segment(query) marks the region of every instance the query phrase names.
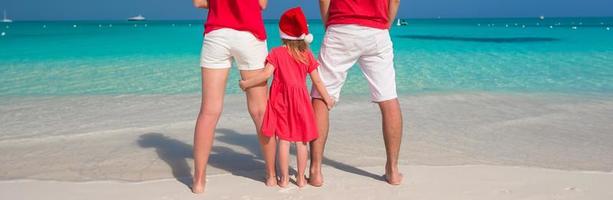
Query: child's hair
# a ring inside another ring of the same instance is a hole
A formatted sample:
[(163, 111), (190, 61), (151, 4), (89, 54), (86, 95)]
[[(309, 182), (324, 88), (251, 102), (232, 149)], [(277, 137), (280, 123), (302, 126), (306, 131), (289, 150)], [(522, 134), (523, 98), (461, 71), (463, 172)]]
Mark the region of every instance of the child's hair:
[(291, 56), (299, 62), (306, 64), (308, 63), (307, 58), (304, 52), (308, 49), (308, 44), (303, 40), (292, 40), (282, 39), (283, 44), (289, 49), (289, 52)]

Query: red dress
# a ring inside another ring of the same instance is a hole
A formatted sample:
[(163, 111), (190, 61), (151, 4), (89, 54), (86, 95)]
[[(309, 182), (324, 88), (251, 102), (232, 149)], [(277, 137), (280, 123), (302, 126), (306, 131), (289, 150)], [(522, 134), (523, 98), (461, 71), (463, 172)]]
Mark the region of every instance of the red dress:
[(307, 90), (306, 79), (307, 74), (316, 69), (319, 65), (310, 51), (304, 52), (307, 59), (307, 64), (302, 63), (293, 58), (285, 46), (273, 48), (267, 57), (267, 62), (275, 67), (273, 79), (270, 89), (269, 99), (263, 121), (262, 127), (262, 131), (264, 135), (269, 137), (276, 136), (280, 139), (295, 142), (308, 142), (318, 138), (317, 128), (311, 103), (311, 98)]

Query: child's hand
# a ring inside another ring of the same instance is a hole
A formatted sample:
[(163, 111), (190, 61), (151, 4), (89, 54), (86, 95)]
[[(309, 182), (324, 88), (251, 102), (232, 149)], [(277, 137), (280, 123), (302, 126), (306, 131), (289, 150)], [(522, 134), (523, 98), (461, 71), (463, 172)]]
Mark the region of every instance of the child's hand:
[(328, 110), (330, 110), (334, 107), (336, 102), (335, 101), (335, 100), (329, 97), (327, 98), (325, 98), (324, 101), (326, 103)]
[(246, 91), (246, 89), (247, 89), (245, 84), (245, 80), (239, 80), (239, 88), (240, 86), (241, 90)]

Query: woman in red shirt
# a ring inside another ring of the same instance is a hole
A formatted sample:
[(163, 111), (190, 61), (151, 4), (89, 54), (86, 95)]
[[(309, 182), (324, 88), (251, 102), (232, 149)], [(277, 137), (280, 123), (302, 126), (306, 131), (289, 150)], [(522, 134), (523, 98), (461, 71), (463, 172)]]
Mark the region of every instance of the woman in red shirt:
[[(262, 17), (262, 10), (267, 6), (267, 0), (193, 0), (194, 6), (198, 8), (208, 9), (200, 64), (202, 68), (202, 103), (195, 128), (193, 153), (195, 166), (192, 189), (193, 193), (203, 193), (205, 186), (206, 167), (213, 143), (215, 128), (221, 114), (226, 83), (229, 71), (234, 61), (243, 79), (248, 79), (263, 70), (267, 53), (266, 34)], [(260, 130), (267, 102), (267, 83), (264, 82), (246, 91), (248, 109), (256, 128), (266, 164), (266, 185), (271, 186), (276, 185), (276, 180), (274, 156), (276, 144), (275, 140), (262, 135)]]

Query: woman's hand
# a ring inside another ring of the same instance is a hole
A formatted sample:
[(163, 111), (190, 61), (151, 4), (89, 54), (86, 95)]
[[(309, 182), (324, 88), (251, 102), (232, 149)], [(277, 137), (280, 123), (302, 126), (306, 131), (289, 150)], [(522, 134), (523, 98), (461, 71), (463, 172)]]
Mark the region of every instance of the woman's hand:
[(193, 0), (193, 3), (194, 7), (198, 8), (207, 9), (209, 5), (208, 4), (208, 0)]

